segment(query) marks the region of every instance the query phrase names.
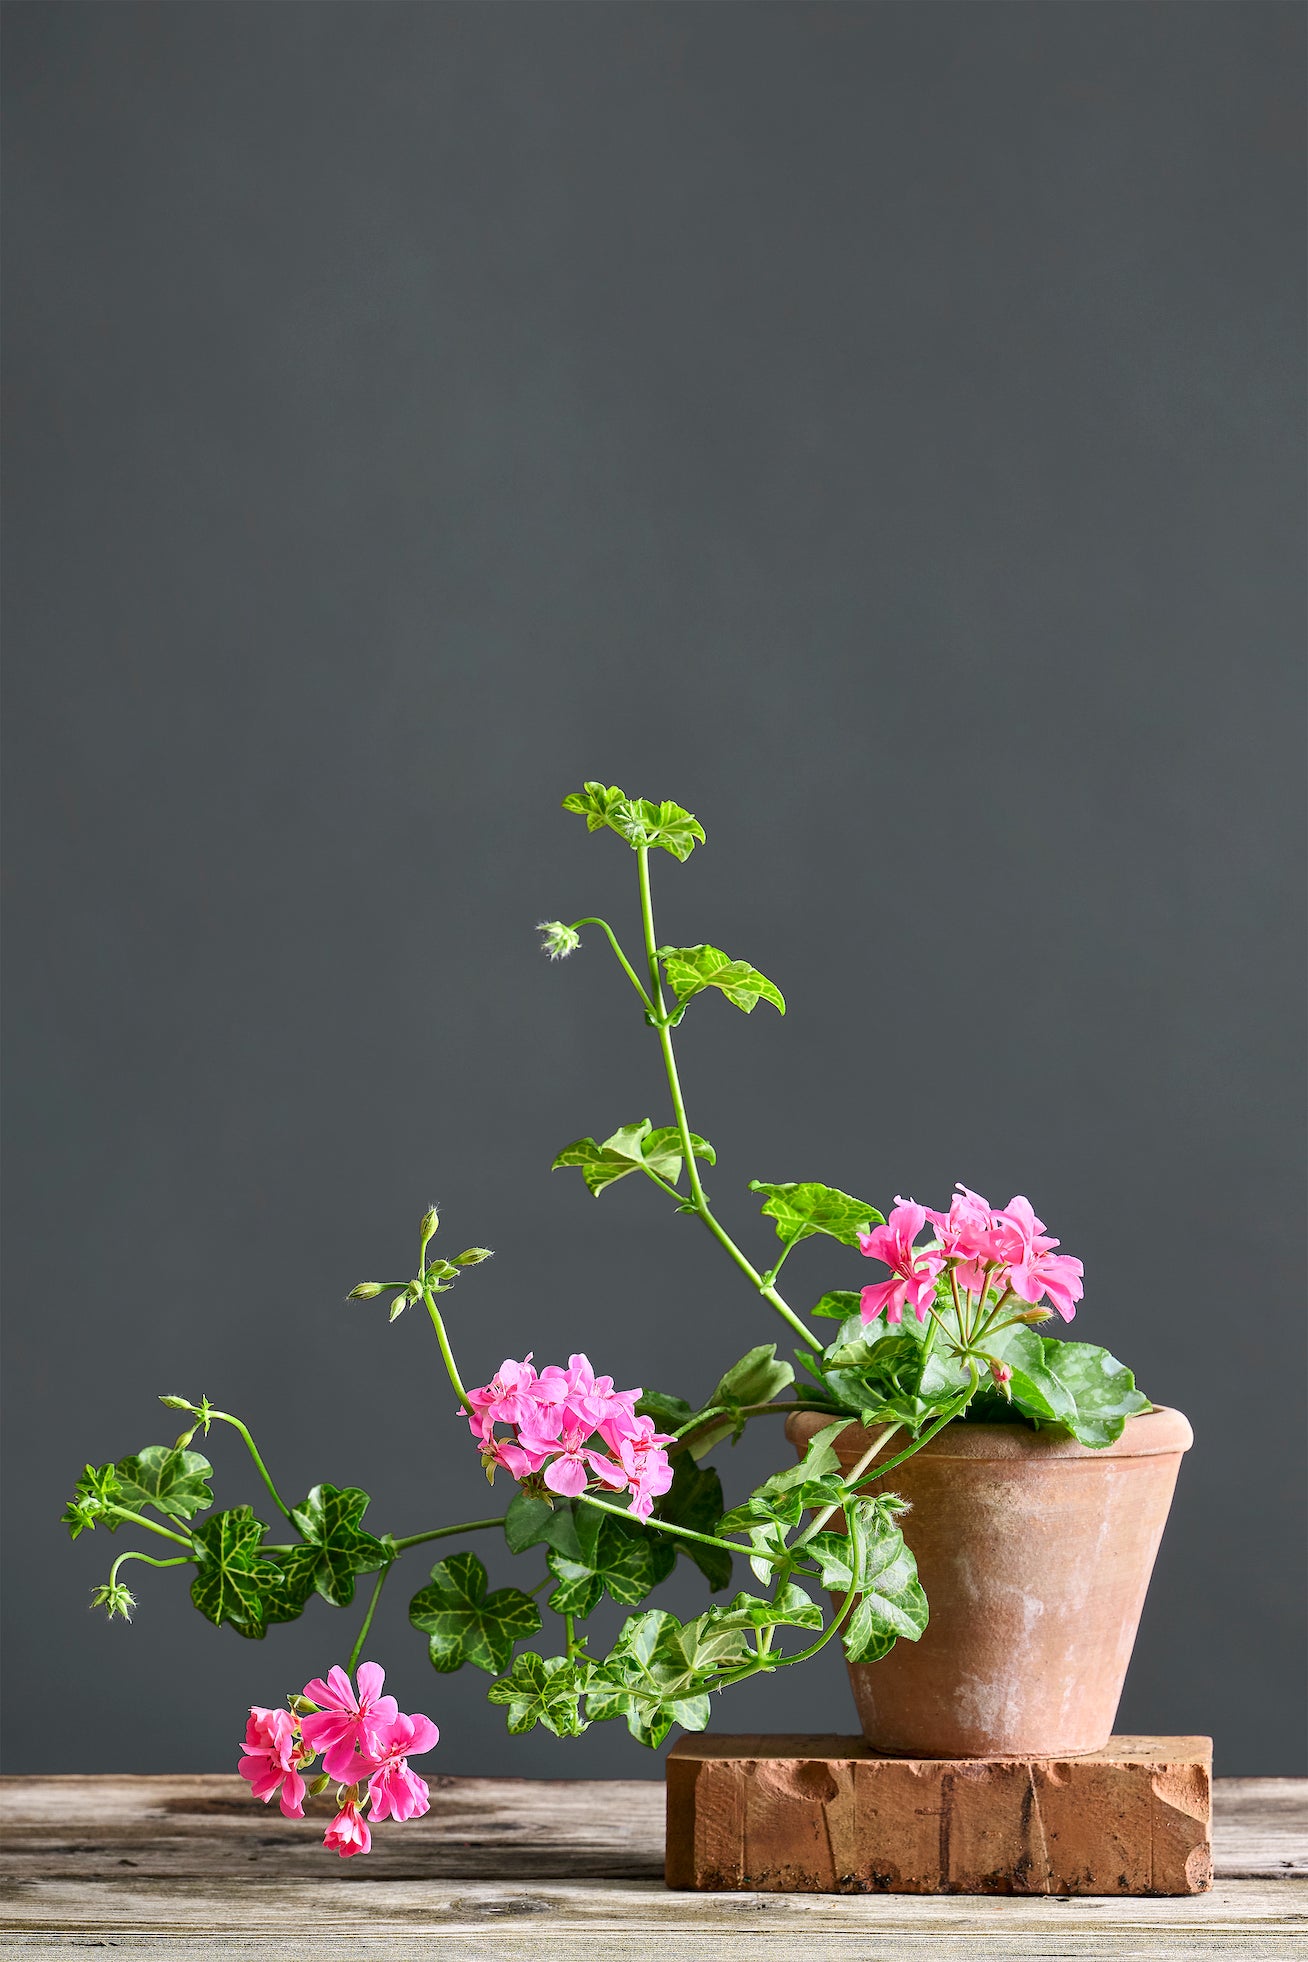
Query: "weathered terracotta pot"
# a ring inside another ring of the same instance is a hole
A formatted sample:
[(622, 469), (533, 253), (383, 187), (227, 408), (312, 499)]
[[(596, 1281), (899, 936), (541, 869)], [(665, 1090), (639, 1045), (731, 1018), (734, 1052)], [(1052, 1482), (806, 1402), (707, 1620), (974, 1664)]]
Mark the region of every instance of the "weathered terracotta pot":
[[(1127, 1420), (1123, 1437), (1105, 1450), (1089, 1450), (1064, 1434), (1005, 1424), (952, 1423), (871, 1491), (894, 1490), (912, 1505), (901, 1523), (929, 1601), (930, 1623), (917, 1644), (902, 1640), (878, 1663), (848, 1665), (865, 1739), (882, 1752), (924, 1757), (1071, 1756), (1102, 1749), (1109, 1738), (1181, 1458), (1194, 1440), (1190, 1425), (1178, 1411), (1161, 1408)], [(864, 1455), (877, 1433), (854, 1425), (843, 1433), (835, 1446), (846, 1471)], [(787, 1435), (800, 1452), (829, 1419), (818, 1413), (796, 1413), (787, 1420)], [(890, 1455), (905, 1442), (899, 1431), (889, 1445)]]

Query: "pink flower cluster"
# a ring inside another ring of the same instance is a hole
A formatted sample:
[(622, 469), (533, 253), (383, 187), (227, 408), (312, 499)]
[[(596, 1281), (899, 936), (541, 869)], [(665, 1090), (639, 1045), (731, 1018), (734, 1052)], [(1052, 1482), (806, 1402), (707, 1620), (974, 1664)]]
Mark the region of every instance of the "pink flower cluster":
[(301, 1818), (307, 1789), (303, 1772), (322, 1752), (324, 1777), (337, 1785), (338, 1812), (324, 1836), (324, 1845), (345, 1857), (371, 1850), (370, 1825), (391, 1818), (403, 1822), (429, 1811), (429, 1788), (409, 1766), (407, 1757), (427, 1752), (438, 1742), (439, 1730), (426, 1716), (400, 1713), (395, 1697), (381, 1694), (386, 1674), (379, 1665), (364, 1662), (357, 1671), (357, 1694), (346, 1671), (334, 1666), (325, 1678), (307, 1683), (295, 1709), (251, 1707), (239, 1770), (254, 1795), (266, 1804), (277, 1794), (283, 1816)]
[[(650, 1516), (655, 1498), (668, 1490), (674, 1476), (664, 1448), (673, 1438), (657, 1432), (652, 1419), (634, 1414), (641, 1389), (616, 1392), (610, 1376), (596, 1378), (585, 1354), (571, 1355), (566, 1371), (552, 1364), (537, 1374), (530, 1354), (520, 1363), (507, 1358), (489, 1385), (471, 1391), (469, 1423), (490, 1478), (501, 1465), (518, 1481), (539, 1474), (545, 1486), (562, 1497), (577, 1497), (594, 1480), (609, 1491), (631, 1493), (630, 1511), (644, 1520)], [(509, 1427), (505, 1435), (497, 1434), (496, 1425)]]
[[(861, 1252), (890, 1266), (891, 1279), (865, 1287), (861, 1293), (861, 1317), (866, 1324), (884, 1310), (889, 1323), (901, 1322), (905, 1302), (912, 1306), (919, 1321), (924, 1321), (935, 1296), (937, 1276), (948, 1271), (953, 1284), (982, 1303), (992, 1290), (1001, 1302), (1011, 1296), (1033, 1306), (1046, 1299), (1065, 1321), (1071, 1321), (1083, 1292), (1081, 1260), (1052, 1251), (1061, 1243), (1048, 1236), (1026, 1197), (1015, 1196), (1004, 1209), (995, 1209), (982, 1197), (959, 1184), (946, 1214), (898, 1197), (887, 1222), (859, 1235)], [(913, 1243), (929, 1220), (936, 1238), (920, 1248)]]

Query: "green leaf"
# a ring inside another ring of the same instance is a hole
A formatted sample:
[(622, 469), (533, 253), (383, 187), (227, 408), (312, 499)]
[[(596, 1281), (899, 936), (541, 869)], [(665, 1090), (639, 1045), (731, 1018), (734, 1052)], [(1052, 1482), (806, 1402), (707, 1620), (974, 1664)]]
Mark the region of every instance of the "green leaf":
[(680, 1002), (684, 1003), (710, 987), (718, 988), (735, 1006), (748, 1014), (760, 1000), (768, 1001), (784, 1015), (785, 1001), (779, 990), (760, 972), (746, 962), (731, 959), (712, 945), (703, 944), (683, 949), (665, 948), (659, 950), (669, 985)]
[(845, 1244), (856, 1245), (859, 1231), (884, 1220), (876, 1209), (838, 1189), (818, 1183), (775, 1184), (753, 1180), (748, 1189), (766, 1195), (761, 1211), (774, 1219), (779, 1239), (788, 1247), (813, 1234), (822, 1232)]
[(776, 1347), (774, 1343), (753, 1348), (726, 1372), (708, 1399), (709, 1406), (719, 1405), (737, 1408), (747, 1405), (769, 1403), (795, 1380), (795, 1371), (789, 1363), (776, 1361)]
[(846, 1594), (852, 1585), (853, 1577), (851, 1543), (845, 1532), (823, 1531), (805, 1543), (802, 1554), (817, 1563), (822, 1585), (834, 1593)]
[(269, 1596), (285, 1600), (285, 1579), (275, 1562), (258, 1557), (267, 1526), (246, 1505), (216, 1513), (192, 1531), (199, 1563), (190, 1596), (198, 1610), (217, 1626), (226, 1621), (245, 1637), (258, 1639), (264, 1635)]
[(563, 809), (583, 815), (591, 832), (607, 826), (624, 838), (632, 847), (662, 847), (683, 861), (704, 837), (703, 829), (689, 812), (672, 802), (655, 803), (645, 799), (628, 799), (618, 787), (588, 781), (581, 792), (568, 794), (563, 800)]
[(705, 840), (704, 830), (692, 814), (672, 801), (657, 803), (642, 799), (628, 799), (625, 813), (619, 815), (614, 825), (633, 847), (664, 848), (683, 862), (697, 845)]
[(580, 1715), (579, 1702), (590, 1674), (590, 1664), (561, 1657), (544, 1658), (528, 1650), (515, 1656), (510, 1673), (490, 1686), (487, 1700), (508, 1707), (507, 1725), (512, 1735), (530, 1731), (538, 1721), (557, 1736), (577, 1736), (588, 1727)]
[(122, 1522), (112, 1517), (106, 1509), (121, 1503), (120, 1488), (116, 1467), (112, 1464), (95, 1467), (88, 1464), (76, 1483), (74, 1495), (62, 1514), (62, 1523), (66, 1524), (71, 1538), (75, 1540), (83, 1530), (94, 1530), (100, 1523), (113, 1533)]
[(898, 1528), (877, 1502), (863, 1502), (850, 1509), (849, 1522), (861, 1555), (860, 1600), (843, 1632), (844, 1650), (849, 1661), (879, 1660), (899, 1637), (917, 1641), (928, 1623), (928, 1602), (918, 1579), (915, 1559)]
[(587, 782), (581, 792), (568, 794), (562, 801), (562, 809), (585, 816), (588, 830), (593, 832), (608, 825), (619, 830), (618, 818), (626, 815), (627, 801), (624, 793), (618, 787), (607, 787), (597, 782)]
[(1091, 1448), (1105, 1448), (1121, 1436), (1127, 1415), (1141, 1414), (1153, 1406), (1135, 1387), (1133, 1373), (1102, 1347), (1041, 1336), (1021, 1325), (1002, 1331), (991, 1346), (1013, 1372), (1010, 1386), (1013, 1409), (1038, 1422), (1055, 1423), (1067, 1429), (1079, 1442)]
[(717, 1627), (713, 1611), (683, 1626), (666, 1611), (651, 1611), (627, 1620), (609, 1657), (595, 1667), (587, 1693), (587, 1716), (596, 1721), (624, 1715), (634, 1737), (655, 1748), (675, 1722), (689, 1729), (704, 1729), (711, 1714), (707, 1689), (718, 1673), (752, 1659), (753, 1651), (742, 1628)]
[(360, 1529), (359, 1523), (370, 1502), (369, 1494), (358, 1488), (339, 1489), (327, 1482), (313, 1487), (299, 1507), (292, 1508), (292, 1520), (314, 1555), (312, 1562), (297, 1549), (317, 1592), (333, 1606), (349, 1605), (354, 1598), (356, 1574), (375, 1571), (393, 1556), (379, 1539)]
[(658, 1429), (673, 1434), (680, 1430), (691, 1418), (694, 1413), (692, 1406), (682, 1398), (669, 1394), (645, 1390), (636, 1406), (636, 1415), (652, 1417)]
[(573, 1508), (565, 1501), (561, 1500), (552, 1505), (546, 1500), (531, 1495), (519, 1488), (505, 1515), (504, 1528), (507, 1543), (511, 1552), (518, 1554), (537, 1544), (545, 1543), (571, 1558), (580, 1558)]
[(414, 1595), (409, 1608), (410, 1623), (429, 1635), (429, 1657), (436, 1670), (449, 1673), (468, 1663), (496, 1675), (505, 1669), (515, 1643), (541, 1629), (541, 1615), (534, 1600), (513, 1586), (487, 1594), (487, 1572), (478, 1557), (466, 1550), (447, 1557), (432, 1568), (431, 1583)]
[(894, 1328), (876, 1320), (865, 1327), (854, 1317), (841, 1328), (839, 1338), (825, 1351), (822, 1367), (826, 1382), (847, 1409), (857, 1412), (863, 1423), (902, 1422), (915, 1432), (958, 1397), (970, 1380), (965, 1367), (939, 1349), (924, 1350), (924, 1327), (913, 1318)]
[(709, 1608), (708, 1614), (717, 1626), (724, 1628), (757, 1628), (775, 1625), (787, 1625), (820, 1629), (824, 1619), (821, 1607), (801, 1588), (791, 1581), (778, 1588), (775, 1599), (767, 1600), (743, 1592), (738, 1594), (727, 1608)]
[(833, 1473), (787, 1486), (781, 1485), (780, 1478), (768, 1480), (742, 1504), (727, 1513), (721, 1522), (720, 1530), (727, 1533), (753, 1530), (756, 1525), (773, 1522), (792, 1528), (798, 1524), (804, 1510), (818, 1510), (830, 1505), (842, 1505), (849, 1493), (840, 1477)]
[[(679, 1132), (673, 1127), (652, 1128), (648, 1118), (624, 1127), (602, 1142), (589, 1137), (574, 1141), (557, 1155), (550, 1169), (579, 1166), (589, 1189), (596, 1196), (611, 1183), (646, 1167), (668, 1183), (676, 1184), (681, 1174), (682, 1155)], [(703, 1138), (691, 1133), (691, 1145), (695, 1155), (715, 1163), (715, 1151)]]
[(593, 1611), (605, 1590), (619, 1605), (634, 1606), (644, 1599), (655, 1585), (672, 1571), (676, 1556), (666, 1537), (652, 1534), (637, 1521), (622, 1519), (590, 1506), (580, 1506), (576, 1518), (578, 1557), (572, 1558), (551, 1547), (546, 1562), (559, 1585), (549, 1597), (550, 1608), (583, 1619)]
[(825, 1293), (809, 1312), (812, 1316), (845, 1320), (859, 1311), (860, 1292), (851, 1290), (839, 1290)]
[[(723, 1495), (720, 1477), (714, 1468), (697, 1464), (689, 1450), (675, 1454), (673, 1484), (656, 1503), (656, 1517), (694, 1531), (715, 1535), (723, 1512)], [(711, 1590), (717, 1591), (730, 1584), (733, 1570), (731, 1553), (723, 1549), (668, 1537), (665, 1543), (695, 1564), (709, 1583)]]
[(167, 1516), (187, 1519), (213, 1505), (213, 1495), (206, 1482), (212, 1475), (212, 1467), (201, 1454), (169, 1446), (147, 1446), (134, 1456), (121, 1460), (115, 1468), (122, 1497), (119, 1502), (137, 1511), (149, 1504)]

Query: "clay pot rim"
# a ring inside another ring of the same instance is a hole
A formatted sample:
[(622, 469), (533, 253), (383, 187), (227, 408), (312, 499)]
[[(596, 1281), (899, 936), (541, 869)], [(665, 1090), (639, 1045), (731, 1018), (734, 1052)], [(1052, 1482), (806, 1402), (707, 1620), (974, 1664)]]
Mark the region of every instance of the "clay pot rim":
[[(1173, 1407), (1157, 1405), (1149, 1412), (1127, 1418), (1122, 1436), (1111, 1445), (1098, 1449), (1083, 1445), (1066, 1433), (1052, 1429), (1034, 1431), (1017, 1424), (990, 1424), (964, 1421), (953, 1422), (922, 1446), (918, 1456), (948, 1460), (1047, 1461), (1052, 1458), (1092, 1461), (1182, 1454), (1193, 1445), (1193, 1431), (1186, 1417)], [(880, 1426), (867, 1429), (855, 1422), (838, 1438), (836, 1447), (842, 1462), (854, 1463), (867, 1449)], [(832, 1419), (819, 1412), (795, 1412), (786, 1418), (785, 1432), (791, 1444), (802, 1445)], [(900, 1449), (907, 1436), (896, 1433), (896, 1444)]]

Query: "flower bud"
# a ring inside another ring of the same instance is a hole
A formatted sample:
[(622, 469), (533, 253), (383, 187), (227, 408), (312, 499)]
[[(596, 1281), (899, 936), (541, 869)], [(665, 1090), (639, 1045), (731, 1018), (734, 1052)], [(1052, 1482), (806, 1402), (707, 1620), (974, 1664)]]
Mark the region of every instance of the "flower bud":
[(93, 1591), (92, 1606), (103, 1606), (111, 1618), (119, 1617), (130, 1622), (132, 1613), (136, 1606), (135, 1598), (122, 1582), (107, 1582)]
[(288, 1707), (294, 1715), (299, 1716), (316, 1713), (318, 1709), (317, 1705), (302, 1695), (298, 1694), (293, 1694), (287, 1697)]
[(362, 1300), (374, 1298), (383, 1291), (383, 1283), (364, 1282), (357, 1285), (347, 1296), (346, 1300)]
[(420, 1237), (424, 1246), (436, 1232), (439, 1222), (439, 1208), (434, 1202), (423, 1217), (420, 1227)]
[(997, 1359), (990, 1359), (990, 1373), (995, 1387), (1001, 1391), (1007, 1401), (1011, 1402), (1012, 1398), (1011, 1384), (1012, 1368)]
[(407, 1292), (398, 1295), (392, 1300), (388, 1320), (393, 1323), (409, 1304), (410, 1299)]
[(190, 1412), (196, 1407), (188, 1400), (179, 1396), (161, 1395), (158, 1399), (165, 1407), (176, 1410)]
[(1016, 1319), (1025, 1324), (1037, 1324), (1052, 1318), (1053, 1311), (1048, 1306), (1034, 1306), (1026, 1309)]
[(316, 1796), (320, 1795), (327, 1790), (332, 1781), (326, 1772), (322, 1772), (313, 1778), (308, 1784), (309, 1795)]
[(491, 1249), (479, 1247), (471, 1247), (456, 1256), (456, 1264), (460, 1267), (476, 1265), (494, 1256)]
[(543, 936), (542, 949), (551, 960), (565, 958), (580, 946), (580, 935), (574, 928), (559, 921), (540, 922), (537, 929)]

